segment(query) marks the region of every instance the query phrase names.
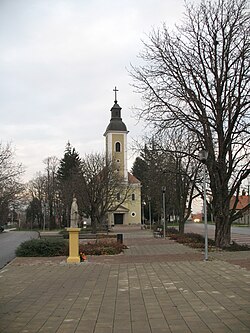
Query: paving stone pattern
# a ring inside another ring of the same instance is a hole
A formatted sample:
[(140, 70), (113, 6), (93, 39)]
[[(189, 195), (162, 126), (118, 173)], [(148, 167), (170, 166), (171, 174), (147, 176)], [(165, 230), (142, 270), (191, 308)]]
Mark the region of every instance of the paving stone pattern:
[[(18, 258), (0, 271), (0, 333), (27, 333), (31, 332), (58, 333), (182, 333), (190, 332), (203, 333), (250, 332), (250, 271), (224, 261), (222, 257), (213, 259), (207, 262), (202, 261), (203, 254), (199, 252), (168, 240), (155, 239), (148, 233), (134, 229), (132, 234), (124, 230), (129, 248), (124, 255), (115, 256), (115, 261), (100, 261), (104, 257), (90, 258), (88, 262), (77, 265), (67, 265), (64, 258)], [(134, 237), (137, 231), (139, 237)], [(159, 255), (160, 260), (154, 260)], [(134, 263), (133, 256), (138, 261)], [(181, 260), (176, 260), (176, 255)]]

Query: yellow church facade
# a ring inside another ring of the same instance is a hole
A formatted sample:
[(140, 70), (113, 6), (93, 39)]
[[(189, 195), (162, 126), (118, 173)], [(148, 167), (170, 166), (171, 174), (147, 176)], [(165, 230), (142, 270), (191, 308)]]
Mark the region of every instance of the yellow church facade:
[[(108, 214), (108, 221), (109, 225), (114, 225), (118, 224), (123, 225), (130, 225), (141, 224), (141, 184), (139, 180), (130, 173), (128, 172), (127, 159), (127, 140), (128, 130), (121, 117), (121, 107), (118, 105), (116, 95), (117, 91), (115, 87), (115, 99), (113, 107), (111, 109), (111, 117), (110, 122), (104, 134), (106, 141), (106, 154), (109, 159), (111, 157), (117, 168), (117, 172), (119, 172), (123, 180), (121, 185), (123, 185), (126, 192), (126, 200), (114, 211), (110, 211)], [(121, 193), (122, 196), (125, 193)]]

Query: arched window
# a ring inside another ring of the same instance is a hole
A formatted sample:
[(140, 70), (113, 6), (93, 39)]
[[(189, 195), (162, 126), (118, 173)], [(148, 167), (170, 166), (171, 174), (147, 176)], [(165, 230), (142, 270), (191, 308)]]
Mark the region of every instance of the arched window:
[(115, 147), (115, 151), (117, 152), (121, 152), (121, 146), (120, 142), (116, 142)]
[(120, 201), (121, 199), (120, 193), (117, 193), (117, 201)]
[(133, 192), (132, 197), (133, 202), (135, 199), (135, 194)]

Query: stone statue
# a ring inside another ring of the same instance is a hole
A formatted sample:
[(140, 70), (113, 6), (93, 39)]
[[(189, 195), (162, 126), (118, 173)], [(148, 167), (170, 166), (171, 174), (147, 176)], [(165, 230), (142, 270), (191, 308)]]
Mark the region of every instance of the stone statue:
[(73, 201), (71, 207), (71, 220), (70, 227), (74, 228), (78, 228), (78, 209), (77, 200), (74, 196), (73, 198)]

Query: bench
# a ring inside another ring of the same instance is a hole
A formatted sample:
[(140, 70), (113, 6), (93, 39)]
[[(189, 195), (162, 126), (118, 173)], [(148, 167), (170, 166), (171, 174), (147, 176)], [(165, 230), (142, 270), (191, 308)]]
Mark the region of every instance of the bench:
[(157, 228), (156, 231), (155, 230), (153, 234), (155, 238), (162, 238), (163, 236), (163, 229), (161, 228)]
[(97, 234), (87, 233), (79, 233), (79, 239), (96, 239), (98, 238)]

